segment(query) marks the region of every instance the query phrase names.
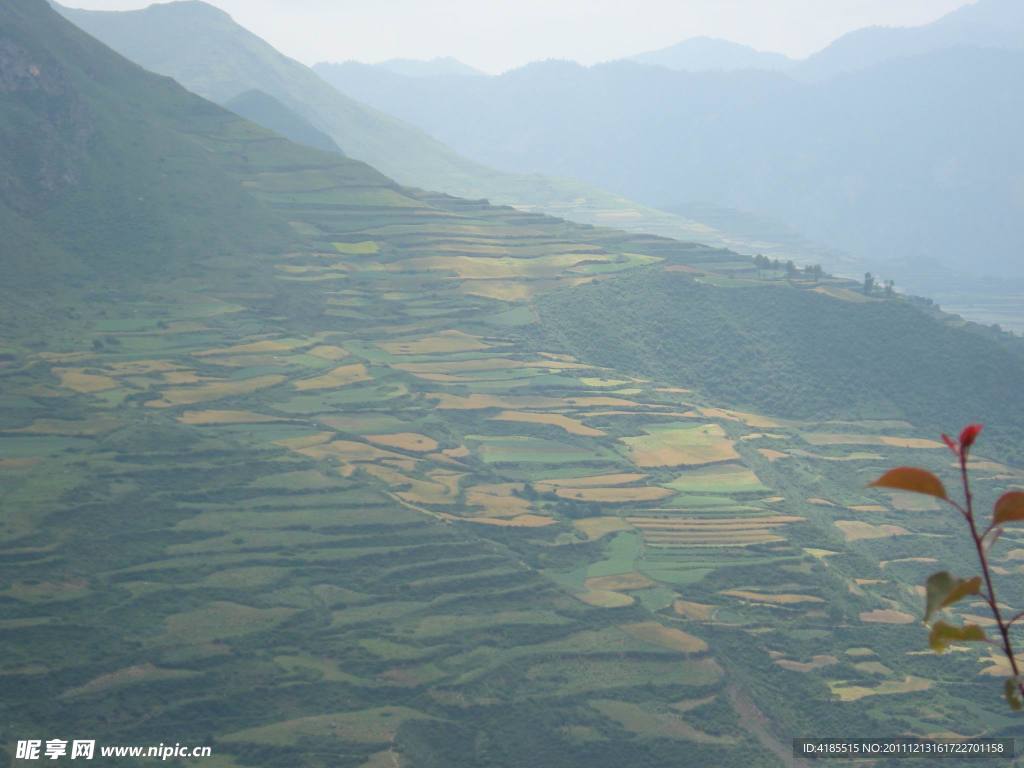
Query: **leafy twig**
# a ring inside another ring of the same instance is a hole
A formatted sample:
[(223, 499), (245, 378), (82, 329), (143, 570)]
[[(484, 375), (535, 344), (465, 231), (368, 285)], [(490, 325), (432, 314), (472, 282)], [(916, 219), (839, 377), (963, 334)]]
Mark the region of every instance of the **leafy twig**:
[[(967, 522), (983, 575), (966, 580), (955, 578), (947, 572), (933, 574), (927, 581), (926, 623), (936, 613), (969, 595), (980, 595), (990, 608), (1001, 638), (999, 644), (1009, 663), (1013, 675), (1005, 683), (1005, 695), (1010, 706), (1016, 710), (1024, 709), (1024, 680), (1013, 646), (1009, 628), (1024, 616), (1023, 610), (1008, 621), (1004, 620), (996, 594), (988, 554), (1002, 532), (1005, 523), (1024, 522), (1024, 492), (1011, 492), (1003, 495), (996, 504), (991, 524), (979, 533), (968, 469), (969, 451), (982, 431), (982, 425), (970, 425), (962, 431), (958, 441), (943, 434), (943, 441), (957, 457), (964, 497), (963, 505), (949, 497), (940, 479), (926, 470), (908, 467), (891, 470), (875, 482), (873, 486), (930, 495), (947, 503), (959, 512)], [(937, 620), (933, 625), (930, 636), (930, 645), (937, 652), (944, 652), (953, 641), (990, 642), (980, 626), (970, 624), (958, 627)], [(994, 529), (996, 534), (986, 547), (985, 540)], [(980, 589), (984, 579), (985, 590)]]

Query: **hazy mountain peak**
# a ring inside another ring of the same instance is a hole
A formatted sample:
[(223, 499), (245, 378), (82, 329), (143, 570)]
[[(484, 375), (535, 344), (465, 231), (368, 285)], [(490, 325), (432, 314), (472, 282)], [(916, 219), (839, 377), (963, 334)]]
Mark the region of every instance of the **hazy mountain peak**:
[(556, 74), (569, 74), (581, 72), (588, 68), (574, 60), (550, 58), (528, 63), (510, 70), (504, 73), (504, 77), (526, 75), (535, 75), (540, 72)]
[(955, 10), (931, 23), (914, 27), (893, 27), (871, 26), (848, 33), (795, 67), (793, 72), (806, 79), (821, 80), (835, 75), (858, 70), (895, 58), (914, 56), (954, 47), (1006, 48), (1015, 49), (1024, 48), (1024, 4), (1017, 0), (980, 0)]
[(448, 56), (425, 60), (398, 58), (381, 62), (375, 66), (385, 69), (394, 73), (410, 77), (456, 76), (482, 76), (484, 73), (452, 57)]
[[(236, 24), (228, 14), (200, 0), (179, 0), (175, 2), (156, 4), (136, 11), (93, 11), (58, 7), (59, 11), (72, 22), (128, 58), (153, 71), (172, 77), (203, 97), (221, 103), (261, 84), (253, 77), (254, 63), (274, 51), (265, 41)], [(242, 65), (227, 52), (238, 48), (245, 49), (250, 65)]]
[[(160, 2), (151, 4), (143, 8), (117, 12), (127, 14), (174, 15), (181, 17), (190, 16), (203, 19), (207, 21), (213, 18), (217, 18), (230, 21), (231, 17), (226, 11), (202, 0), (171, 0), (167, 2)], [(72, 5), (62, 5), (52, 0), (48, 0), (51, 6), (64, 15), (86, 14), (93, 13), (106, 13), (109, 11), (99, 11), (77, 8)]]
[(640, 54), (630, 57), (631, 61), (683, 71), (730, 71), (752, 69), (783, 70), (793, 65), (794, 61), (779, 53), (765, 52), (743, 45), (729, 41), (705, 36), (699, 36), (684, 40), (666, 48)]
[(214, 16), (231, 18), (229, 14), (220, 8), (202, 0), (171, 0), (168, 2), (156, 3), (152, 4), (145, 9), (155, 13), (176, 12), (199, 13)]
[(977, 0), (947, 14), (933, 24), (944, 24), (956, 19), (981, 20), (995, 16), (1000, 20), (1004, 20), (1009, 16), (1024, 20), (1024, 6), (1017, 0)]

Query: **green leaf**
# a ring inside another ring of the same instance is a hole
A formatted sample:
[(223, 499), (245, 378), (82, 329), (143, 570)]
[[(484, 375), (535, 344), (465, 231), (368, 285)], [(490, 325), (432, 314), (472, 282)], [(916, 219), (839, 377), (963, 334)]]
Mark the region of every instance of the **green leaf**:
[(933, 625), (929, 639), (930, 648), (937, 653), (943, 653), (948, 649), (952, 642), (958, 641), (965, 642), (974, 642), (983, 641), (987, 639), (983, 629), (979, 625), (968, 624), (961, 627), (951, 625), (943, 621), (938, 621)]
[(1017, 522), (1024, 521), (1024, 492), (1007, 492), (995, 503), (993, 522), (994, 525), (1000, 525), (1011, 522)]
[(966, 596), (980, 594), (981, 578), (977, 577), (965, 580), (954, 577), (946, 571), (932, 574), (927, 581), (926, 611), (924, 621), (928, 622), (935, 613), (957, 602)]
[(1011, 709), (1015, 711), (1021, 711), (1024, 707), (1024, 702), (1021, 697), (1020, 690), (1020, 682), (1019, 678), (1010, 678), (1005, 681), (1004, 689), (1006, 698)]
[(901, 467), (889, 471), (876, 481), (871, 483), (871, 487), (878, 487), (905, 491), (928, 495), (944, 500), (949, 500), (945, 489), (940, 479), (932, 473), (922, 469), (909, 467)]

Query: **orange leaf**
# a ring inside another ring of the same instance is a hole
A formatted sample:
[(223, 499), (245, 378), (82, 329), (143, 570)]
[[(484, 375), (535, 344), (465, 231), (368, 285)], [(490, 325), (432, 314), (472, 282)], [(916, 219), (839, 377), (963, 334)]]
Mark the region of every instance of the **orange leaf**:
[(908, 467), (902, 467), (891, 470), (870, 485), (876, 487), (900, 490), (928, 495), (944, 500), (949, 500), (942, 482), (933, 474), (923, 469)]
[(995, 504), (993, 520), (993, 525), (999, 525), (1011, 522), (1017, 522), (1024, 521), (1024, 492), (1007, 492)]

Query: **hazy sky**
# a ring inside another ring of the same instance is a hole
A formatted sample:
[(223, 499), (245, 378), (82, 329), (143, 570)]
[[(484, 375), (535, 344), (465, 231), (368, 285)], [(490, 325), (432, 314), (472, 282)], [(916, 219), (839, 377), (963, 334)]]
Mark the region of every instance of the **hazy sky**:
[[(972, 0), (208, 0), (287, 54), (310, 65), (318, 61), (354, 59), (375, 62), (394, 57), (423, 58), (451, 55), (488, 72), (498, 72), (541, 58), (570, 58), (588, 64), (662, 47), (696, 35), (715, 36), (798, 57), (818, 50), (846, 31), (869, 25), (914, 25), (929, 22)], [(144, 0), (63, 0), (66, 5), (94, 9), (132, 9), (150, 4)]]

